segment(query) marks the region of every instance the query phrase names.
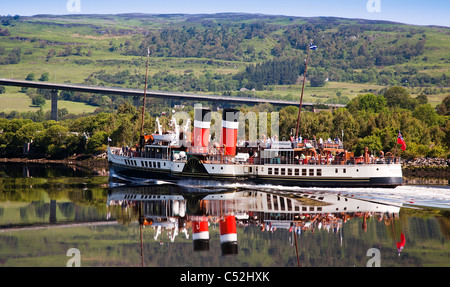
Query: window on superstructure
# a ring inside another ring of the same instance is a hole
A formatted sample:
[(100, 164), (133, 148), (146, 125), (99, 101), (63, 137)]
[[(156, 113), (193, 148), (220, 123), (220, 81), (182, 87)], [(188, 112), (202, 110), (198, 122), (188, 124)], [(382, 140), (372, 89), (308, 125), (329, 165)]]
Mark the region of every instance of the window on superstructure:
[(314, 169), (309, 169), (309, 176), (314, 176)]
[(267, 194), (267, 205), (269, 210), (273, 209), (272, 208), (272, 204), (271, 195), (269, 194)]
[(292, 211), (292, 200), (291, 199), (287, 199), (287, 209), (288, 211)]
[(285, 175), (285, 168), (281, 168), (281, 175)]
[(299, 176), (300, 169), (299, 171), (299, 169), (295, 169), (295, 176)]
[(322, 169), (317, 169), (317, 176), (322, 176)]
[(271, 175), (272, 175), (272, 168), (268, 168), (268, 174)]
[(302, 176), (306, 176), (307, 174), (307, 169), (302, 169)]
[(280, 200), (280, 210), (283, 211), (285, 210), (285, 198), (281, 197), (279, 198)]
[(277, 175), (279, 174), (279, 168), (274, 168), (274, 174)]
[(288, 168), (288, 175), (292, 175), (292, 169), (290, 168)]
[(273, 198), (273, 208), (274, 210), (278, 210), (278, 198), (279, 197), (275, 196)]

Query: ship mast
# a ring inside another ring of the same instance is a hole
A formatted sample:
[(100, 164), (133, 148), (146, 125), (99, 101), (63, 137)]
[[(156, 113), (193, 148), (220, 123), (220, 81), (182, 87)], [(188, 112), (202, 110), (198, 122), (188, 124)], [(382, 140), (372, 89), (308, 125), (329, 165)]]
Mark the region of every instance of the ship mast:
[(147, 86), (148, 73), (149, 57), (150, 52), (148, 46), (148, 52), (147, 56), (146, 69), (145, 83), (144, 92), (143, 105), (142, 114), (141, 131), (141, 139), (144, 135), (144, 124), (145, 106), (146, 102)]
[(296, 131), (296, 135), (295, 139), (298, 139), (299, 128), (301, 111), (303, 99), (304, 90), (306, 78), (307, 66), (308, 66), (309, 52), (312, 49), (317, 49), (317, 46), (316, 46), (311, 43), (311, 44), (307, 46), (307, 55), (305, 63), (305, 68), (303, 81), (301, 95), (299, 109), (297, 122)]

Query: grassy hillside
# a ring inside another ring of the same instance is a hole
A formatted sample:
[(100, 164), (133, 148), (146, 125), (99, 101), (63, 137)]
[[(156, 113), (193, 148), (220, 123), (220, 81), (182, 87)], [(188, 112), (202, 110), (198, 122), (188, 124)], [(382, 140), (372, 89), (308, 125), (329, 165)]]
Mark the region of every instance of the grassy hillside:
[[(20, 113), (25, 112), (34, 112), (38, 111), (41, 107), (33, 106), (32, 101), (26, 94), (15, 91), (18, 89), (11, 87), (7, 87), (7, 93), (3, 94), (0, 94), (0, 112), (4, 112), (7, 113), (12, 111), (16, 111)], [(97, 107), (89, 105), (84, 103), (68, 101), (60, 100), (58, 103), (58, 109), (67, 109), (69, 113), (76, 114), (89, 114), (94, 112)], [(42, 108), (44, 112), (51, 111), (51, 101), (48, 100)]]
[[(235, 96), (242, 87), (253, 88), (255, 79), (249, 80), (245, 77), (246, 66), (277, 59), (304, 58), (306, 44), (313, 40), (320, 48), (311, 54), (309, 75), (329, 79), (322, 87), (312, 87), (308, 79), (305, 91), (306, 100), (314, 102), (330, 102), (354, 98), (357, 94), (369, 91), (377, 91), (392, 85), (403, 85), (414, 96), (424, 92), (432, 106), (439, 104), (450, 91), (449, 83), (450, 53), (450, 29), (443, 27), (428, 27), (405, 25), (388, 22), (326, 18), (304, 18), (247, 14), (175, 15), (122, 14), (118, 15), (75, 15), (63, 16), (41, 15), (16, 19), (3, 17), (0, 35), (0, 77), (7, 78), (25, 79), (29, 73), (34, 73), (37, 80), (44, 72), (49, 74), (49, 81), (143, 88), (147, 47), (150, 47), (150, 88), (218, 94), (227, 93)], [(275, 84), (259, 86), (252, 96), (292, 99), (298, 99), (302, 84), (298, 82), (281, 86)], [(7, 88), (7, 96), (3, 95), (0, 110), (27, 109), (28, 102), (17, 106), (13, 99), (27, 102), (17, 88)], [(73, 106), (75, 112), (91, 108)]]

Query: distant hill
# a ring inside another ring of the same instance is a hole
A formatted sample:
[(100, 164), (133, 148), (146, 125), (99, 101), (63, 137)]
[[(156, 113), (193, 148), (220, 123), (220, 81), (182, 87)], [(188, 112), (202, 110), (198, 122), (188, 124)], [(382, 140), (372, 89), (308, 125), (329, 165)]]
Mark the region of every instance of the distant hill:
[[(337, 93), (347, 99), (367, 91), (376, 92), (386, 87), (397, 85), (404, 86), (413, 94), (425, 94), (433, 105), (439, 104), (450, 91), (450, 29), (445, 27), (430, 27), (409, 25), (384, 21), (322, 17), (307, 18), (272, 15), (233, 13), (214, 14), (174, 14), (64, 15), (38, 15), (30, 17), (2, 17), (0, 29), (0, 77), (25, 79), (31, 72), (38, 76), (48, 72), (50, 81), (143, 88), (144, 58), (150, 52), (151, 60), (149, 85), (154, 89), (243, 95), (240, 89), (255, 90), (251, 96), (272, 97), (288, 99), (295, 98), (298, 93), (299, 75), (303, 73), (303, 62), (308, 44), (312, 42), (318, 46), (317, 51), (312, 51), (308, 71), (307, 97), (312, 101), (326, 102), (335, 101)], [(89, 103), (100, 106), (109, 104), (108, 100), (100, 96)], [(83, 102), (82, 96), (64, 94), (67, 100), (75, 98)], [(341, 83), (346, 83), (348, 88), (342, 88)]]

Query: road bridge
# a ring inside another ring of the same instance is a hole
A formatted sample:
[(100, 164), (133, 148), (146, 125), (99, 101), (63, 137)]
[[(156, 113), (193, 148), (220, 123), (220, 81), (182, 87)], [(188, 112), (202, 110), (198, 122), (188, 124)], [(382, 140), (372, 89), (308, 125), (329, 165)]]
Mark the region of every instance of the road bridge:
[[(36, 81), (19, 80), (11, 79), (0, 79), (0, 85), (33, 88), (46, 89), (51, 90), (51, 117), (53, 120), (57, 120), (57, 100), (58, 90), (71, 91), (87, 93), (92, 93), (108, 95), (116, 95), (138, 97), (144, 97), (144, 90), (113, 87), (97, 86), (93, 86), (78, 84), (56, 83)], [(146, 96), (151, 97), (168, 99), (196, 101), (206, 101), (214, 104), (225, 103), (223, 102), (246, 105), (255, 105), (261, 103), (268, 103), (277, 106), (295, 106), (299, 105), (299, 101), (288, 101), (269, 99), (239, 97), (212, 95), (195, 94), (191, 93), (174, 92), (147, 90)], [(315, 103), (307, 103), (303, 102), (302, 106), (308, 106), (312, 107)], [(333, 105), (328, 106), (339, 107), (343, 107), (343, 105)]]

